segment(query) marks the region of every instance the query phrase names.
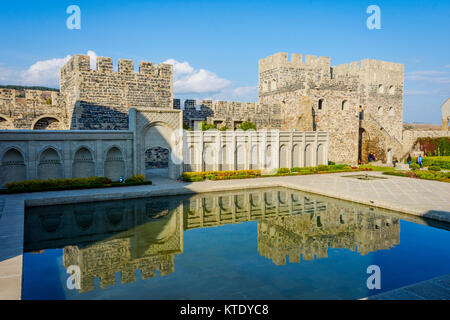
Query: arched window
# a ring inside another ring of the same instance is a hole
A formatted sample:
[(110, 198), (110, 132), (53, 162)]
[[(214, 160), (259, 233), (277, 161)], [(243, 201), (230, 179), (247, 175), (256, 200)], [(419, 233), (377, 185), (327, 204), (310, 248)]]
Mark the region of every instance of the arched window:
[(342, 111), (344, 111), (348, 110), (348, 102), (347, 100), (343, 100), (342, 102), (342, 106), (341, 107)]
[(273, 91), (277, 90), (277, 82), (274, 78), (271, 83), (271, 91)]
[(382, 106), (379, 106), (377, 110), (377, 114), (380, 115), (384, 114), (383, 113), (383, 109)]
[(378, 93), (384, 93), (384, 86), (381, 84), (379, 84), (378, 87)]
[(318, 110), (322, 110), (324, 106), (323, 104), (324, 100), (323, 98), (321, 99), (319, 99), (318, 104)]
[(390, 107), (388, 113), (389, 116), (393, 116), (394, 114), (394, 108), (392, 107)]
[(395, 92), (395, 88), (392, 84), (389, 88), (389, 94), (393, 95)]

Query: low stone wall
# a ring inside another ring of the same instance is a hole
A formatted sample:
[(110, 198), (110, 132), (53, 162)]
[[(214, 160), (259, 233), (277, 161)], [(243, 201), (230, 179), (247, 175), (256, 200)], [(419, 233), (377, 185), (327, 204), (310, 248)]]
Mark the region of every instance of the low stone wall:
[(264, 169), (270, 170), (275, 168), (312, 166), (328, 163), (328, 155), (329, 137), (327, 132), (265, 131), (182, 131), (182, 115), (180, 110), (148, 109), (142, 110), (130, 109), (129, 116), (130, 130), (0, 130), (0, 187), (9, 182), (36, 179), (44, 180), (50, 179), (91, 177), (92, 176), (106, 176), (116, 182), (121, 177), (127, 178), (136, 174), (145, 174), (147, 169), (162, 167), (168, 167), (169, 178), (176, 179), (185, 171)]
[(13, 181), (37, 179), (50, 179), (99, 176), (106, 176), (114, 180), (118, 180), (120, 176), (128, 177), (132, 175), (132, 145), (133, 133), (129, 131), (58, 131), (34, 130), (5, 130), (0, 132), (0, 185)]
[(328, 132), (303, 132), (270, 130), (272, 131), (225, 131), (211, 130), (209, 131), (185, 131), (183, 149), (184, 171), (236, 170), (255, 169), (270, 169), (285, 167), (289, 168), (296, 167), (314, 166), (328, 163)]
[(442, 137), (449, 137), (450, 135), (450, 131), (436, 130), (404, 130), (403, 133), (403, 149), (404, 157), (407, 157), (409, 151), (410, 152), (411, 152), (414, 144), (418, 138), (424, 138), (429, 137), (433, 138)]

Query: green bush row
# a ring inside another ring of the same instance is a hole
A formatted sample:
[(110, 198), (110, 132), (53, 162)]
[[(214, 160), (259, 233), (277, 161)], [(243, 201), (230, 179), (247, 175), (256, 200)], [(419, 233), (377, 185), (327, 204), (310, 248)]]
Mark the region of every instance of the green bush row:
[(28, 180), (8, 183), (5, 185), (6, 189), (2, 192), (9, 193), (31, 192), (44, 191), (68, 190), (73, 189), (96, 188), (128, 185), (151, 184), (151, 181), (145, 181), (145, 177), (142, 175), (136, 175), (126, 180), (126, 183), (112, 182), (108, 177), (92, 177), (82, 178), (60, 179), (36, 180)]
[(423, 179), (431, 180), (435, 180), (445, 182), (450, 182), (450, 172), (433, 171), (421, 170), (415, 170), (413, 171), (407, 172), (403, 171), (383, 172), (383, 174), (396, 176), (409, 177)]
[[(443, 169), (450, 169), (450, 156), (442, 156), (440, 157), (425, 157), (422, 162), (424, 167), (434, 166), (438, 166)], [(411, 164), (416, 163), (417, 159), (416, 157), (413, 157), (411, 163)], [(405, 163), (407, 163), (406, 159), (405, 158)]]

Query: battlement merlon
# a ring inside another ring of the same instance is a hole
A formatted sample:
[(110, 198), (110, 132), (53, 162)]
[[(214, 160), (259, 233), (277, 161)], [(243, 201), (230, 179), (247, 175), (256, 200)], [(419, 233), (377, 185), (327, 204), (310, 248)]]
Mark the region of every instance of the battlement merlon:
[(289, 61), (288, 53), (283, 52), (279, 52), (267, 57), (259, 60), (259, 73), (269, 70), (282, 67), (287, 68), (297, 68), (320, 69), (325, 69), (330, 68), (330, 57), (319, 57), (312, 55), (305, 55), (305, 58), (303, 62), (303, 56), (300, 54), (291, 53), (291, 60)]
[[(61, 79), (75, 72), (91, 72), (104, 73), (127, 74), (135, 74), (134, 69), (134, 64), (132, 60), (120, 59), (118, 61), (118, 72), (113, 72), (113, 62), (111, 57), (97, 57), (96, 69), (92, 70), (90, 67), (90, 57), (87, 55), (74, 55), (60, 70)], [(172, 64), (165, 64), (161, 63), (155, 66), (153, 62), (145, 62), (141, 61), (139, 64), (139, 74), (148, 76), (166, 78), (172, 78), (173, 68)]]

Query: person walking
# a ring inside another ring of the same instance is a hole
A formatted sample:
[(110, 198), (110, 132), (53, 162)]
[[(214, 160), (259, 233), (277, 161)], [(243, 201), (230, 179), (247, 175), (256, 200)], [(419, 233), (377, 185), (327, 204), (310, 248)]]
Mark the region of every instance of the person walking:
[(421, 169), (423, 166), (422, 162), (423, 160), (422, 154), (421, 153), (417, 159), (417, 160), (418, 163)]

